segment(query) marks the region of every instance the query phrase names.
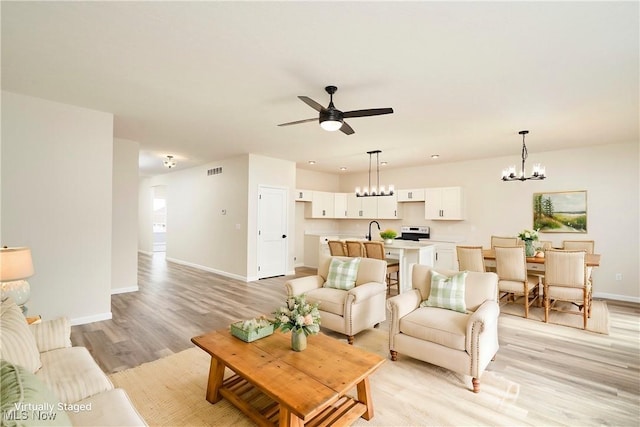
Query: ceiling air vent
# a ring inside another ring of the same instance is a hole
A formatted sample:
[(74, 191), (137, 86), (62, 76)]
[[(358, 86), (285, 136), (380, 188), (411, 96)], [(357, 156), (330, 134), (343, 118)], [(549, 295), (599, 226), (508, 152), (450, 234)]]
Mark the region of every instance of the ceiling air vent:
[(217, 168), (208, 169), (207, 171), (207, 175), (210, 176), (220, 174), (222, 173), (222, 167), (215, 167)]

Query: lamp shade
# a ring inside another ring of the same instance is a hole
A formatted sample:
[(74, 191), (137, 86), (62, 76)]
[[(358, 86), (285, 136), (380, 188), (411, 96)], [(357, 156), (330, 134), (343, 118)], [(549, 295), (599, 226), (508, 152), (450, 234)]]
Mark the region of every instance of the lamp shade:
[(0, 248), (0, 282), (4, 282), (15, 281), (25, 279), (33, 275), (34, 271), (30, 249), (25, 247), (18, 247), (14, 248)]

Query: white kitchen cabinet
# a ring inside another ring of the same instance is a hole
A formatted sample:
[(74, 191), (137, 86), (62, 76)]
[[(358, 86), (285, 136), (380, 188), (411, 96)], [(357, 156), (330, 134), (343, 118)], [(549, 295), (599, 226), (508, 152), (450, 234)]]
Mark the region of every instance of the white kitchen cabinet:
[(450, 243), (438, 242), (433, 242), (435, 249), (435, 257), (434, 268), (437, 269), (458, 270), (457, 256), (456, 253), (455, 244)]
[(404, 190), (397, 190), (397, 202), (425, 202), (425, 189), (406, 189)]
[(312, 200), (312, 191), (310, 190), (296, 189), (295, 192), (295, 198), (294, 196), (295, 201), (307, 202), (311, 202)]
[(464, 208), (463, 191), (462, 187), (442, 187), (440, 188), (429, 188), (425, 189), (425, 218), (433, 220), (464, 220)]
[(354, 192), (347, 194), (347, 218), (356, 219), (377, 219), (377, 197), (357, 197)]
[(397, 197), (395, 194), (391, 196), (376, 197), (377, 203), (377, 219), (401, 219), (401, 214), (400, 210), (402, 206), (397, 203)]
[(334, 198), (334, 218), (341, 219), (347, 218), (347, 201), (348, 193), (335, 193)]
[(330, 192), (313, 191), (311, 203), (305, 205), (305, 218), (334, 218), (335, 208), (335, 197), (334, 193)]

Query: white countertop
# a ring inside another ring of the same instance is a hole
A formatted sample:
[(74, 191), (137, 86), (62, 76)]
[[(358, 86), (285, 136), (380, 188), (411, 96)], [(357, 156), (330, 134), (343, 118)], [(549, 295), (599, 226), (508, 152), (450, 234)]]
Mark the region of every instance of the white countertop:
[(394, 249), (392, 248), (403, 249), (418, 249), (429, 246), (433, 246), (433, 244), (425, 241), (418, 241), (400, 240), (396, 240), (390, 244), (385, 244), (385, 248), (389, 248)]

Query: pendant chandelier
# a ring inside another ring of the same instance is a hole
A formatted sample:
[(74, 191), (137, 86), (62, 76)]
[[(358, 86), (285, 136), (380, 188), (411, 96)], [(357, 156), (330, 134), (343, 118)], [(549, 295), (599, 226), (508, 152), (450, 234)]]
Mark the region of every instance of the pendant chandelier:
[(538, 163), (534, 164), (532, 171), (532, 175), (528, 177), (525, 176), (525, 161), (529, 155), (525, 143), (525, 135), (530, 132), (527, 130), (523, 130), (518, 133), (522, 136), (522, 155), (521, 153), (522, 163), (519, 175), (516, 175), (515, 164), (502, 170), (502, 181), (509, 181), (542, 180), (546, 178), (545, 171), (545, 167)]
[(168, 155), (164, 161), (163, 163), (165, 167), (169, 168), (170, 169), (176, 166), (177, 164), (176, 160), (170, 155)]
[[(356, 187), (355, 192), (357, 197), (371, 197), (390, 196), (394, 194), (394, 186), (389, 184), (388, 191), (386, 191), (384, 186), (380, 186), (379, 177), (379, 154), (382, 152), (379, 150), (367, 151), (367, 154), (369, 154), (369, 172), (368, 176), (369, 178), (368, 187), (364, 187), (362, 190), (360, 187)], [(372, 156), (374, 153), (376, 156), (376, 183), (372, 187), (371, 180), (371, 170)]]

